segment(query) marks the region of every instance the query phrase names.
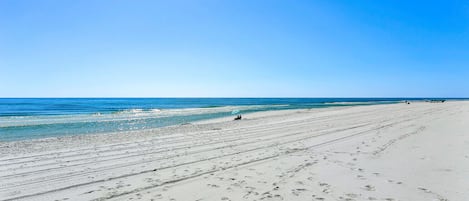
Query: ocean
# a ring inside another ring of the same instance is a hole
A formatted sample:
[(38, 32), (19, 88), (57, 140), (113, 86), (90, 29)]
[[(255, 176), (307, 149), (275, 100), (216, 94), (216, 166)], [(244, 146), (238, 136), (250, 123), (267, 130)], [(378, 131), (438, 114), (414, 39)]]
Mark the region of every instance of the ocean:
[(259, 111), (335, 107), (359, 105), (388, 104), (397, 103), (406, 100), (422, 100), (424, 99), (394, 98), (0, 98), (0, 141), (10, 141), (34, 139), (72, 135), (77, 135), (123, 131), (141, 130), (188, 123), (201, 120), (246, 114)]

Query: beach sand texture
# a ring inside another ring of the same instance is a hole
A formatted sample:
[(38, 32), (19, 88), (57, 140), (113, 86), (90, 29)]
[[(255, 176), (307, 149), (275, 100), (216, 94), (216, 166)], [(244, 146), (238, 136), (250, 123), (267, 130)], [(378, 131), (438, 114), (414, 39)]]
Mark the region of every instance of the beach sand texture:
[(274, 111), (246, 114), (241, 121), (233, 121), (227, 118), (159, 129), (113, 134), (87, 135), (36, 140), (0, 143), (0, 200), (147, 200), (198, 201), (278, 200), (293, 201), (318, 200), (383, 200), (390, 201), (399, 200), (418, 201), (439, 200), (464, 201), (469, 200), (469, 101), (453, 101), (444, 103), (434, 103), (418, 102), (410, 104), (398, 104), (283, 111)]

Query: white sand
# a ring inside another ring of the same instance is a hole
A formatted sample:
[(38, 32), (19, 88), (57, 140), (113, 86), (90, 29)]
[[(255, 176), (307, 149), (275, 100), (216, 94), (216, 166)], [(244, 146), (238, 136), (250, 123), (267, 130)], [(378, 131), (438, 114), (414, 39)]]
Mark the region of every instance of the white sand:
[(300, 201), (307, 200), (400, 200), (416, 201), (439, 200), (464, 201), (469, 200), (469, 102), (460, 101), (443, 103), (423, 103), (384, 105), (305, 110), (265, 112), (245, 115), (242, 121), (221, 120), (200, 122), (195, 124), (144, 131), (116, 134), (79, 136), (16, 142), (0, 143), (0, 200), (199, 200), (247, 200), (251, 201), (270, 200)]

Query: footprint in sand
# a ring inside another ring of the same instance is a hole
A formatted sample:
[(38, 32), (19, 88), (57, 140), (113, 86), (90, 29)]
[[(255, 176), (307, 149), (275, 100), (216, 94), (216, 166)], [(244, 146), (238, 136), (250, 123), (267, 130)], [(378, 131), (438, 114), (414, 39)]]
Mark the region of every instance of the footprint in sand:
[(283, 196), (282, 196), (278, 194), (276, 194), (275, 196), (274, 194), (274, 198), (276, 198), (280, 200), (284, 200)]
[[(94, 192), (94, 190), (90, 190), (92, 191), (88, 191), (82, 194), (89, 194)], [(107, 190), (111, 190), (113, 189), (109, 189)]]
[(285, 199), (280, 195), (278, 194), (273, 195), (269, 192), (266, 192), (261, 195), (264, 196), (259, 199), (262, 200), (266, 200), (264, 199), (271, 201), (280, 201)]
[(375, 187), (371, 185), (366, 185), (364, 188), (365, 190), (370, 191), (374, 191), (375, 189)]
[(349, 193), (345, 195), (348, 197), (352, 198), (356, 198), (359, 196), (357, 194)]
[(366, 178), (365, 177), (361, 175), (357, 175), (356, 177), (361, 180), (366, 180)]
[(218, 188), (221, 187), (215, 184), (207, 184), (207, 186), (214, 188)]
[(418, 189), (423, 191), (427, 193), (431, 193), (431, 191), (425, 188), (421, 187), (418, 188)]
[(319, 186), (329, 186), (327, 183), (323, 183), (319, 182)]
[(251, 186), (247, 186), (244, 188), (250, 191), (254, 191), (256, 188)]
[(250, 191), (249, 191), (242, 197), (245, 199), (246, 199), (251, 195), (257, 196), (260, 194), (258, 192)]
[(292, 189), (292, 192), (290, 192), (294, 195), (299, 196), (301, 192), (303, 192), (307, 190), (308, 189), (300, 188), (298, 189)]

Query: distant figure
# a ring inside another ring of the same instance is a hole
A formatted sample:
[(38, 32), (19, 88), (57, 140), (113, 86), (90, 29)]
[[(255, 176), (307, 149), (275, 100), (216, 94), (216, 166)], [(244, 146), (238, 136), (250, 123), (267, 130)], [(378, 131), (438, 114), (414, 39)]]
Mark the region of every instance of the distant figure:
[(235, 120), (241, 120), (242, 118), (242, 116), (241, 115), (237, 115), (234, 119)]
[(430, 100), (429, 102), (434, 103), (443, 103), (447, 100), (440, 100), (432, 99), (434, 100)]

